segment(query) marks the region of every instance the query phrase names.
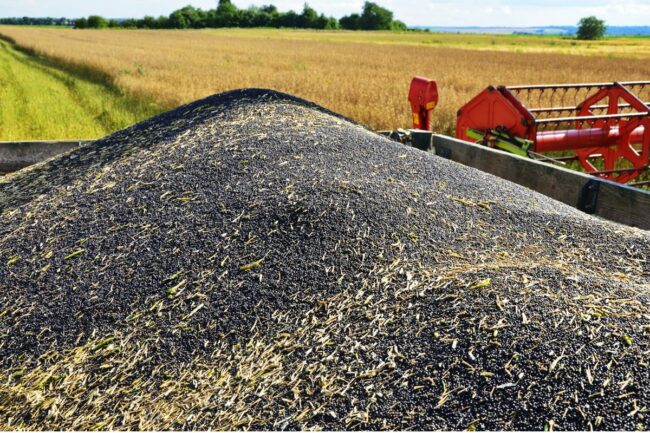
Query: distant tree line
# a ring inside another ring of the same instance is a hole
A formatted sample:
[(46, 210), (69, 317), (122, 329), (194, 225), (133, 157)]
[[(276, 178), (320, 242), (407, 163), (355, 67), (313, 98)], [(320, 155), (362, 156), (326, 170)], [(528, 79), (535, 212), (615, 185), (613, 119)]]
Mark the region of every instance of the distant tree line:
[(28, 25), (51, 26), (70, 26), (74, 25), (74, 20), (66, 18), (54, 18), (50, 17), (42, 18), (20, 17), (14, 18), (0, 18), (0, 24), (7, 25)]
[(153, 17), (148, 15), (141, 19), (111, 20), (96, 15), (75, 20), (74, 25), (78, 29), (95, 28), (128, 28), (151, 29), (191, 29), (233, 27), (263, 27), (286, 28), (327, 29), (372, 30), (407, 30), (406, 25), (400, 21), (394, 20), (392, 12), (372, 2), (366, 1), (360, 14), (353, 14), (344, 17), (339, 20), (333, 17), (328, 17), (305, 4), (301, 14), (293, 11), (281, 12), (275, 6), (270, 5), (258, 7), (252, 6), (246, 9), (239, 9), (229, 0), (219, 0), (217, 8), (208, 10), (187, 6), (173, 12), (168, 16)]

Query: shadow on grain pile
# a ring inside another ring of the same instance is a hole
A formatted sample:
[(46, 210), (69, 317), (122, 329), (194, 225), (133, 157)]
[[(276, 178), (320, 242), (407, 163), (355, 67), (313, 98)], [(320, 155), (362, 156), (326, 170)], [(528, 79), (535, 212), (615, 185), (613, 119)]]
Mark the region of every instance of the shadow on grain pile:
[(0, 428), (79, 429), (543, 429), (631, 429), (648, 427), (649, 274), (647, 233), (602, 222), (511, 183), (393, 143), (305, 101), (271, 91), (243, 90), (210, 97), (124, 130), (70, 154), (8, 177), (0, 186), (0, 368)]

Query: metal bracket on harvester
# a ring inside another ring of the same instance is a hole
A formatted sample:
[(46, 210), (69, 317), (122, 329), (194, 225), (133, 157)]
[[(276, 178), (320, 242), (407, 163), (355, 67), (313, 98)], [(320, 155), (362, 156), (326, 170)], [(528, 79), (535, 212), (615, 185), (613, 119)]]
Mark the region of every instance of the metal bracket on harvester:
[(533, 143), (532, 141), (510, 135), (507, 130), (497, 129), (488, 129), (484, 132), (469, 128), (467, 130), (467, 136), (472, 139), (486, 146), (503, 150), (520, 156), (527, 157), (529, 156), (529, 151)]
[(421, 150), (428, 151), (432, 150), (432, 142), (433, 132), (428, 130), (412, 129), (407, 130), (401, 129), (389, 131), (378, 131), (378, 133), (398, 142)]
[(598, 195), (600, 187), (600, 180), (594, 178), (587, 181), (581, 190), (578, 198), (578, 202), (576, 207), (580, 210), (589, 214), (595, 214), (597, 209), (598, 199)]

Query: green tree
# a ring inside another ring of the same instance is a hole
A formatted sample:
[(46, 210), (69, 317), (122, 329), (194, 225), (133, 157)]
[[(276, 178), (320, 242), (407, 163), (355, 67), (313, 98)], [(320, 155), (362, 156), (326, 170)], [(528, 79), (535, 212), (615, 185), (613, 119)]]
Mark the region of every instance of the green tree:
[(80, 19), (76, 19), (74, 23), (74, 27), (77, 29), (84, 29), (88, 27), (88, 20), (85, 18), (78, 18)]
[(239, 10), (234, 4), (232, 4), (230, 0), (220, 0), (216, 11), (217, 16), (232, 20), (238, 14)]
[(203, 11), (192, 6), (189, 5), (173, 12), (170, 16), (169, 20), (172, 27), (181, 29), (192, 28), (201, 28), (206, 26), (206, 13)]
[(234, 27), (239, 26), (239, 16), (240, 14), (238, 8), (232, 4), (230, 0), (219, 0), (218, 6), (215, 12), (210, 20), (213, 27)]
[(291, 10), (282, 14), (278, 17), (278, 21), (279, 27), (292, 28), (299, 27), (300, 15)]
[(354, 13), (347, 16), (342, 17), (339, 22), (341, 28), (348, 30), (361, 30), (361, 18), (359, 14)]
[(169, 22), (169, 18), (165, 16), (162, 15), (158, 17), (156, 21), (157, 28), (161, 29), (165, 28), (169, 28), (170, 26)]
[(578, 24), (577, 38), (583, 40), (591, 40), (600, 39), (604, 37), (606, 30), (606, 26), (604, 21), (599, 19), (594, 16), (590, 16), (581, 19)]
[(323, 28), (327, 30), (335, 30), (340, 28), (339, 23), (337, 19), (332, 17), (327, 18), (327, 19)]
[(142, 20), (139, 20), (139, 24), (138, 27), (140, 28), (153, 29), (157, 28), (157, 24), (156, 19), (155, 17), (146, 15)]
[(304, 28), (318, 28), (318, 21), (319, 17), (317, 11), (309, 6), (306, 2), (304, 5), (302, 14), (300, 16), (300, 20), (299, 27)]
[(122, 21), (120, 24), (122, 28), (130, 29), (134, 29), (138, 28), (138, 20), (131, 18)]
[(259, 7), (259, 10), (262, 12), (268, 13), (274, 15), (278, 15), (279, 13), (279, 11), (275, 5), (270, 4), (268, 5), (263, 5)]
[(178, 29), (186, 29), (190, 27), (190, 24), (185, 16), (181, 11), (175, 11), (170, 15), (169, 19), (170, 27)]
[(100, 29), (103, 28), (107, 28), (109, 24), (108, 20), (100, 16), (96, 15), (93, 15), (88, 17), (87, 22), (87, 27), (90, 28)]
[(393, 19), (393, 13), (390, 11), (372, 2), (366, 1), (363, 8), (360, 21), (361, 29), (366, 30), (390, 30)]
[(404, 31), (408, 30), (408, 29), (407, 25), (403, 22), (398, 20), (394, 20), (391, 24), (391, 30), (398, 31)]

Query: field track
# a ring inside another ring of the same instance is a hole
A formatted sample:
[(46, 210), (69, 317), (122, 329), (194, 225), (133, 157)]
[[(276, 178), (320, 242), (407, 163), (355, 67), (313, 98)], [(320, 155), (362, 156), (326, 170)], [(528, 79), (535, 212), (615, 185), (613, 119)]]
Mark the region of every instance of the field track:
[(79, 78), (55, 66), (45, 59), (40, 59), (15, 49), (9, 42), (0, 39), (0, 140), (96, 138), (125, 127), (154, 114), (156, 110), (143, 104), (133, 103), (132, 99), (124, 96), (102, 84)]

